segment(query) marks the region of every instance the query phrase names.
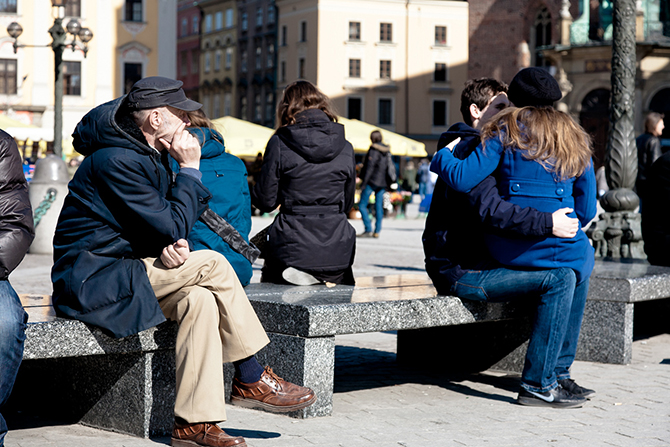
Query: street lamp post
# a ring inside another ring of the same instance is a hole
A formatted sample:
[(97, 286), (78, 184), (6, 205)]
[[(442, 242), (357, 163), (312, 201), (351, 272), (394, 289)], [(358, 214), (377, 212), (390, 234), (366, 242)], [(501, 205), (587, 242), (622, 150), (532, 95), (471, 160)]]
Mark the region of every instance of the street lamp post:
[[(80, 23), (75, 19), (71, 20), (67, 25), (67, 32), (62, 25), (65, 5), (67, 0), (52, 0), (52, 6), (58, 10), (53, 25), (48, 31), (53, 40), (50, 46), (54, 53), (55, 66), (54, 101), (54, 154), (62, 159), (62, 139), (63, 117), (62, 109), (63, 105), (63, 53), (66, 48), (70, 47), (74, 51), (77, 49), (81, 49), (86, 57), (88, 50), (87, 43), (93, 38), (93, 34), (90, 29), (81, 27)], [(8, 34), (15, 40), (13, 46), (15, 54), (20, 47), (34, 47), (39, 45), (27, 45), (18, 43), (18, 38), (24, 30), (18, 22), (12, 22), (7, 28)], [(73, 38), (72, 42), (66, 44), (67, 34), (71, 34)], [(77, 41), (78, 37), (81, 41), (81, 46)]]

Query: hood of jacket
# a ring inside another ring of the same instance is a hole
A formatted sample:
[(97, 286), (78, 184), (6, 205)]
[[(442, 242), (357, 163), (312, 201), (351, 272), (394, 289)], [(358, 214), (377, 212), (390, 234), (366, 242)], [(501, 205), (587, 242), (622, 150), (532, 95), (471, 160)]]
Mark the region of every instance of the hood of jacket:
[(134, 150), (140, 153), (153, 154), (156, 150), (150, 147), (141, 131), (132, 118), (122, 107), (125, 96), (100, 105), (88, 112), (77, 125), (73, 134), (73, 145), (76, 151), (85, 156), (92, 154), (98, 150), (110, 147), (121, 147)]
[(437, 149), (439, 150), (443, 148), (453, 141), (460, 137), (463, 140), (474, 138), (478, 138), (480, 136), (480, 132), (476, 129), (465, 123), (460, 122), (453, 125), (445, 132), (441, 135), (438, 144)]
[(224, 140), (221, 134), (214, 129), (208, 128), (189, 128), (188, 131), (197, 138), (201, 146), (201, 158), (208, 159), (216, 157), (225, 152)]
[(385, 153), (389, 152), (390, 148), (391, 147), (381, 142), (377, 142), (372, 144), (371, 147), (385, 154)]
[(347, 143), (344, 134), (344, 126), (330, 121), (325, 113), (319, 109), (308, 109), (296, 115), (296, 124), (282, 127), (277, 130), (277, 135), (288, 147), (311, 163), (323, 163), (331, 161), (341, 153)]

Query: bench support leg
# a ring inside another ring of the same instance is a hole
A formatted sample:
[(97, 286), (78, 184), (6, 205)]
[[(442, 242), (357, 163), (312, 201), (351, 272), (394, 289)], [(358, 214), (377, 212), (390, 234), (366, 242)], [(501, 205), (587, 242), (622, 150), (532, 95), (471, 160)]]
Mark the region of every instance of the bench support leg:
[[(332, 415), (332, 407), (334, 379), (335, 336), (325, 337), (305, 338), (272, 333), (268, 333), (271, 343), (256, 354), (256, 358), (263, 365), (269, 365), (282, 378), (293, 383), (312, 388), (317, 396), (317, 401), (308, 408), (292, 413), (286, 413), (290, 416), (298, 418), (305, 418)], [(229, 403), (233, 371), (231, 365), (226, 365), (226, 386), (227, 400)]]
[(632, 358), (633, 324), (633, 303), (626, 303), (611, 301), (605, 301), (587, 300), (576, 355), (577, 360), (605, 363), (624, 364), (630, 363)]

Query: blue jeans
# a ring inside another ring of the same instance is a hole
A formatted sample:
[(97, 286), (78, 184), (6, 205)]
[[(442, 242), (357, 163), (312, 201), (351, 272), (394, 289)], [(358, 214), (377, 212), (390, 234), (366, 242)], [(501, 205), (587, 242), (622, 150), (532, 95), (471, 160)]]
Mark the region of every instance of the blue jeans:
[(359, 208), (364, 225), (365, 232), (372, 232), (372, 227), (368, 207), (370, 195), (374, 192), (375, 196), (375, 233), (379, 233), (381, 231), (383, 215), (384, 215), (383, 206), (383, 196), (386, 188), (381, 187), (375, 187), (374, 189), (370, 185), (366, 185), (361, 194)]
[(583, 313), (588, 281), (583, 282), (578, 289), (581, 295), (577, 298), (576, 275), (572, 269), (564, 268), (532, 271), (514, 270), (501, 268), (483, 271), (468, 271), (452, 288), (452, 293), (461, 298), (480, 301), (497, 302), (508, 301), (529, 295), (539, 296), (531, 331), (530, 339), (522, 375), (521, 386), (534, 392), (543, 392), (557, 387), (557, 378), (569, 378), (569, 369), (573, 361)]
[[(0, 281), (0, 399), (0, 407), (6, 402), (11, 392), (22, 359), (26, 325), (28, 316), (24, 310), (16, 293), (8, 281)], [(7, 431), (7, 424), (0, 413), (0, 446), (4, 445), (4, 441)]]

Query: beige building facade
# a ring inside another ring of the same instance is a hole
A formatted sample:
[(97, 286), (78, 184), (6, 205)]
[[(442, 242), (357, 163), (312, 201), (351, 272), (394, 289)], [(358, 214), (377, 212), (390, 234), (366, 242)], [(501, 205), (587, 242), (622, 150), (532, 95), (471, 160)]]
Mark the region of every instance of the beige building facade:
[(306, 79), (314, 83), (331, 98), (340, 115), (359, 120), (402, 134), (426, 143), (429, 153), (433, 152), (439, 135), (453, 123), (461, 120), (459, 109), (462, 86), (467, 79), (468, 45), (468, 2), (459, 1), (420, 0), (278, 0), (278, 94), (289, 83), (297, 79)]
[(236, 100), (235, 91), (237, 68), (237, 9), (235, 0), (208, 0), (197, 3), (202, 11), (200, 50), (200, 96), (204, 112), (212, 119), (231, 115)]
[[(64, 50), (63, 141), (66, 155), (71, 156), (71, 134), (79, 121), (90, 109), (125, 93), (135, 81), (145, 76), (158, 75), (176, 78), (176, 0), (69, 0), (64, 13), (63, 27), (75, 19), (93, 32), (93, 38), (88, 44), (87, 55), (79, 48)], [(0, 86), (0, 112), (25, 124), (34, 125), (38, 128), (24, 131), (31, 140), (52, 141), (54, 120), (54, 54), (49, 46), (52, 40), (48, 32), (58, 12), (58, 8), (52, 8), (50, 0), (24, 0), (15, 2), (0, 2), (0, 76), (4, 81)], [(6, 27), (13, 22), (18, 22), (24, 30), (18, 39), (19, 48), (15, 54), (13, 47), (14, 40), (7, 34)], [(72, 42), (72, 36), (68, 34), (66, 42)]]

